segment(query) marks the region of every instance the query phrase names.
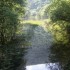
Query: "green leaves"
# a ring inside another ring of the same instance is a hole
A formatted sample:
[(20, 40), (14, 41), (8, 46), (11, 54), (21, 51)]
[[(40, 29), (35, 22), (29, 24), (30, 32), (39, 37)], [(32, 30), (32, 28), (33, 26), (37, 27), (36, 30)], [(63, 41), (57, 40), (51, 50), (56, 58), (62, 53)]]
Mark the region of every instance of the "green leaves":
[[(48, 10), (50, 17), (52, 21), (53, 29), (54, 29), (53, 31), (54, 33), (53, 32), (55, 40), (56, 41), (54, 45), (53, 45), (51, 49), (52, 49), (52, 53), (56, 54), (55, 55), (55, 59), (59, 60), (57, 61), (63, 64), (61, 65), (64, 67), (63, 70), (70, 70), (70, 69), (69, 65), (70, 66), (69, 60), (70, 62), (70, 56), (69, 58), (70, 52), (70, 1), (68, 0), (52, 0), (52, 2), (48, 8)], [(56, 26), (59, 26), (62, 28), (57, 30), (57, 28), (57, 27), (56, 28), (55, 30), (54, 27)]]
[[(17, 48), (17, 45), (20, 45), (18, 43), (20, 43), (19, 41), (17, 44), (17, 41), (15, 42), (13, 39), (15, 38), (17, 27), (19, 23), (20, 19), (19, 21), (19, 16), (21, 16), (21, 12), (23, 16), (25, 11), (25, 6), (26, 2), (25, 1), (27, 0), (0, 0), (0, 70), (16, 70), (17, 66), (19, 66), (21, 62), (21, 58), (23, 53), (23, 49), (22, 49), (18, 46), (20, 48)], [(10, 44), (11, 41), (12, 44)], [(18, 53), (19, 51), (19, 55)]]
[[(18, 21), (18, 16), (20, 16), (22, 12), (23, 15), (25, 10), (24, 7), (26, 6), (24, 5), (26, 0), (1, 0), (0, 3), (0, 34), (2, 35), (1, 38), (3, 37), (5, 38), (2, 38), (5, 40), (3, 42), (7, 43), (6, 42), (11, 40), (12, 36), (15, 34), (19, 20)], [(1, 40), (2, 40), (2, 39), (1, 39)]]
[(70, 17), (70, 4), (69, 6), (70, 2), (70, 1), (60, 0), (61, 1), (55, 0), (57, 1), (53, 1), (52, 3), (48, 8), (48, 9), (50, 13), (49, 13), (52, 20), (53, 21), (57, 21), (62, 20), (68, 22), (70, 22), (69, 18), (70, 19), (69, 15)]

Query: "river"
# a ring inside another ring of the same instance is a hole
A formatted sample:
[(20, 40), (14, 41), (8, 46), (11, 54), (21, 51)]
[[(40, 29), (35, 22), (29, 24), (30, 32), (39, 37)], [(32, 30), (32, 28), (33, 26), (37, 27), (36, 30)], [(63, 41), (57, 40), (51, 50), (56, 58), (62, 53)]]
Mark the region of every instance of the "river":
[[(34, 29), (32, 26), (28, 25), (26, 25), (24, 29), (23, 29), (25, 33), (26, 36), (27, 34), (27, 36), (32, 38), (30, 39), (29, 40), (30, 46), (29, 44), (27, 51), (26, 49), (26, 53), (24, 57), (23, 58), (25, 61), (26, 59), (26, 67), (25, 65), (26, 69), (26, 70), (30, 70), (31, 67), (33, 68), (31, 70), (41, 70), (40, 68), (42, 65), (42, 69), (45, 70), (44, 68), (44, 66), (48, 64), (49, 65), (50, 65), (54, 68), (53, 66), (56, 65), (55, 67), (57, 67), (57, 70), (59, 70), (58, 67), (58, 63), (53, 63), (51, 62), (49, 57), (51, 53), (51, 51), (50, 50), (54, 40), (53, 35), (46, 29), (42, 26), (36, 26)], [(23, 63), (22, 65), (20, 70), (23, 70)], [(46, 70), (51, 70), (49, 69), (45, 68), (47, 69)]]

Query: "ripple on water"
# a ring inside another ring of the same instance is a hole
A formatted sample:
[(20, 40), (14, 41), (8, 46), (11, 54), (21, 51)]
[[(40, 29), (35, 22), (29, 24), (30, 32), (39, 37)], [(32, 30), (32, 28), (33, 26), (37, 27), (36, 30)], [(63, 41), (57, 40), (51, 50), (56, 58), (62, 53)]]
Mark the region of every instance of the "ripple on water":
[(45, 64), (40, 64), (34, 65), (26, 66), (26, 70), (61, 70), (59, 63), (47, 63)]

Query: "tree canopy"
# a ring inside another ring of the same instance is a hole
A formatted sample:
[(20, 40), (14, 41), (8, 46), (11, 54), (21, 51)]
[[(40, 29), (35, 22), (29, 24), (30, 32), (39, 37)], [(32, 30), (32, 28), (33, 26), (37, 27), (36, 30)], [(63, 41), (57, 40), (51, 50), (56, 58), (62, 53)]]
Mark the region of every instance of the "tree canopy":
[(69, 70), (70, 68), (70, 62), (69, 64), (70, 59), (69, 54), (70, 56), (70, 0), (52, 0), (51, 4), (49, 6), (45, 11), (46, 14), (48, 12), (50, 20), (51, 19), (53, 27), (54, 33), (54, 37), (57, 42), (56, 41), (52, 48), (53, 50), (54, 48), (53, 52), (55, 53), (55, 56), (60, 63), (62, 63), (63, 67), (64, 67), (63, 70), (67, 70), (68, 69)]
[[(18, 24), (20, 23), (20, 18), (18, 17), (24, 16), (26, 3), (26, 0), (0, 0), (0, 70), (16, 70), (16, 68), (20, 65), (21, 61), (21, 57), (23, 54), (23, 49), (20, 48), (19, 45), (17, 47), (17, 41), (14, 41), (12, 40), (15, 38)], [(16, 43), (16, 47), (15, 45)], [(12, 42), (13, 41), (13, 44)]]
[(54, 21), (59, 21), (60, 20), (68, 22), (70, 22), (70, 19), (69, 21), (70, 17), (70, 1), (68, 0), (58, 0), (60, 1), (56, 0), (55, 1), (53, 0), (49, 7), (48, 8), (50, 14), (50, 18)]
[(26, 2), (26, 0), (0, 0), (0, 43), (1, 45), (6, 43), (6, 42), (11, 40), (11, 39), (14, 35), (16, 31), (18, 23), (19, 23), (19, 20), (18, 16), (21, 16), (19, 15), (24, 14)]

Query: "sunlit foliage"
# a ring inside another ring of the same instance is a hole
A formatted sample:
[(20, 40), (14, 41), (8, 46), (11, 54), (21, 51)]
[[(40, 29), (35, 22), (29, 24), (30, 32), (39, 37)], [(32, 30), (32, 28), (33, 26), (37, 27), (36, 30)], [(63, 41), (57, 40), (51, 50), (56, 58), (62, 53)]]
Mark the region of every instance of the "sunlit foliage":
[(69, 68), (70, 62), (69, 64), (70, 59), (69, 54), (70, 56), (70, 1), (68, 0), (52, 0), (51, 4), (49, 6), (46, 10), (46, 13), (47, 11), (52, 22), (51, 26), (52, 24), (52, 31), (54, 32), (53, 35), (54, 33), (55, 43), (52, 47), (52, 51), (55, 55), (55, 56), (57, 59), (57, 61), (61, 61), (60, 62), (64, 68), (64, 70), (68, 70)]

